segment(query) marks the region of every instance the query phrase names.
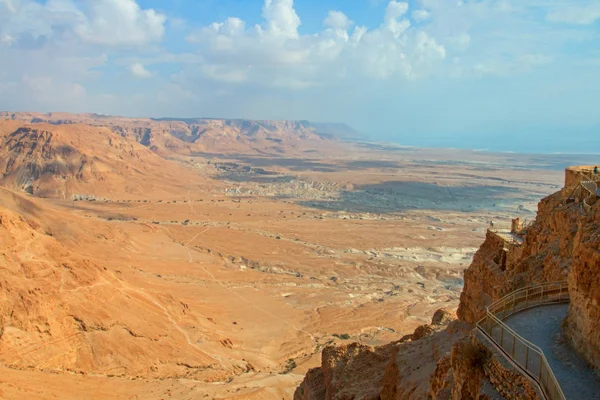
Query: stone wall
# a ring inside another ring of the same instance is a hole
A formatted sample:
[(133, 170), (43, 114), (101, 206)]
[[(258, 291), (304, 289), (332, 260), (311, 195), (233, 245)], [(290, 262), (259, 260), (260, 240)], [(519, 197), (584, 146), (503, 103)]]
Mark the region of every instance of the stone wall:
[(496, 398), (527, 400), (540, 400), (544, 399), (542, 392), (533, 381), (521, 375), (520, 371), (506, 359), (502, 353), (496, 350), (483, 335), (475, 333), (454, 344), (451, 353), (439, 361), (436, 370), (431, 379), (429, 397), (436, 400), (449, 399), (455, 400), (470, 399), (482, 400)]
[(593, 175), (594, 166), (572, 166), (565, 169), (565, 188), (571, 187), (578, 184), (581, 180), (589, 180)]

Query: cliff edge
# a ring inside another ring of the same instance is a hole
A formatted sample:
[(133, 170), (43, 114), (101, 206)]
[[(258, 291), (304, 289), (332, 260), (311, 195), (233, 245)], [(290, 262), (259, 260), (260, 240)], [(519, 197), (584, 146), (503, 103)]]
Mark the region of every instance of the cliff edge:
[(568, 316), (563, 323), (563, 333), (570, 343), (596, 370), (600, 370), (600, 220), (597, 183), (592, 167), (571, 167), (566, 170), (564, 188), (540, 201), (535, 221), (525, 226), (516, 221), (511, 230), (490, 229), (464, 276), (464, 285), (457, 313), (458, 319), (445, 324), (419, 327), (408, 341), (394, 343), (378, 348), (371, 348), (357, 344), (339, 347), (328, 347), (323, 352), (322, 366), (309, 371), (296, 393), (295, 400), (348, 399), (483, 399), (506, 398), (533, 399), (542, 398), (538, 387), (521, 373), (488, 343), (487, 338), (472, 329), (475, 323), (483, 317), (487, 306), (514, 290), (538, 283), (568, 280), (571, 301)]

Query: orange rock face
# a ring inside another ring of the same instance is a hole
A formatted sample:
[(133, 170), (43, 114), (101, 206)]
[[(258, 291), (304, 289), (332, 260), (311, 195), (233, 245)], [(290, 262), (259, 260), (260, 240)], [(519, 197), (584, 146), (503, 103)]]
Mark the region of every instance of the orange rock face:
[[(349, 399), (387, 399), (392, 400), (426, 398), (430, 390), (430, 380), (439, 362), (450, 352), (453, 343), (463, 337), (469, 330), (464, 327), (453, 326), (449, 329), (448, 321), (455, 320), (448, 315), (443, 324), (427, 326), (428, 334), (418, 337), (417, 341), (395, 342), (388, 345), (375, 348), (354, 343), (338, 347), (328, 347), (323, 350), (321, 367), (310, 370), (294, 395), (294, 400)], [(426, 328), (419, 327), (415, 334)]]
[(465, 283), (458, 311), (458, 315), (461, 320), (471, 323), (475, 323), (482, 318), (488, 305), (510, 292), (519, 288), (536, 283), (565, 280), (573, 262), (573, 257), (582, 218), (581, 208), (579, 204), (565, 202), (565, 189), (545, 198), (539, 203), (537, 216), (534, 223), (528, 227), (523, 237), (524, 241), (522, 245), (515, 245), (507, 242), (500, 236), (488, 231), (485, 241), (477, 252), (470, 267), (465, 272)]
[(600, 215), (597, 202), (593, 214), (586, 217), (581, 218), (575, 241), (573, 252), (573, 261), (569, 275), (569, 292), (571, 300), (568, 317), (565, 323), (564, 331), (574, 347), (590, 364), (600, 371), (600, 242)]

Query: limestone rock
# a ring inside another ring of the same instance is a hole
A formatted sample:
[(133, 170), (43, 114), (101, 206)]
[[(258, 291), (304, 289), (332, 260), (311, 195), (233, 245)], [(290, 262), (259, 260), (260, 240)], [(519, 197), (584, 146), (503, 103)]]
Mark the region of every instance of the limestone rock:
[(444, 308), (436, 311), (433, 316), (432, 319), (431, 325), (446, 325), (450, 323), (452, 321), (456, 319), (456, 313)]
[(420, 326), (416, 328), (412, 336), (412, 340), (415, 341), (419, 340), (433, 333), (433, 328), (426, 324)]

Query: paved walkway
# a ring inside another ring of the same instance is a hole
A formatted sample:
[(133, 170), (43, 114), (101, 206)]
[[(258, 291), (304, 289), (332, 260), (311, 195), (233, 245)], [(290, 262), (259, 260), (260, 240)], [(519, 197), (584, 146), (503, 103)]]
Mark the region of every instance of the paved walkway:
[(568, 312), (569, 304), (559, 304), (542, 306), (520, 312), (507, 318), (504, 322), (524, 338), (540, 347), (544, 353), (567, 399), (586, 400), (600, 399), (600, 376), (582, 359), (576, 353), (563, 339), (561, 333), (561, 324)]

